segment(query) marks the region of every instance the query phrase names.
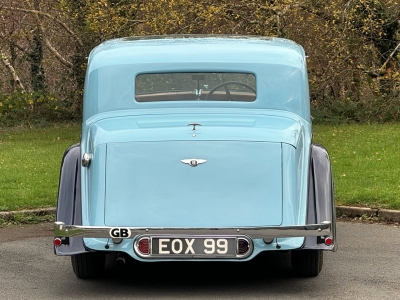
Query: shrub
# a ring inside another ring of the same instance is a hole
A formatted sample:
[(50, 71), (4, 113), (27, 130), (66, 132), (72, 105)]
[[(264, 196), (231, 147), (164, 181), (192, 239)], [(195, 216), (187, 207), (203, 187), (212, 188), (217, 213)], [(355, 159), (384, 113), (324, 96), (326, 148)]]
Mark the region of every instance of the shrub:
[(0, 126), (7, 126), (26, 125), (39, 124), (49, 122), (60, 122), (74, 120), (80, 117), (77, 114), (77, 110), (72, 108), (72, 104), (66, 101), (60, 100), (58, 96), (41, 92), (25, 93), (19, 91), (8, 94), (0, 94)]

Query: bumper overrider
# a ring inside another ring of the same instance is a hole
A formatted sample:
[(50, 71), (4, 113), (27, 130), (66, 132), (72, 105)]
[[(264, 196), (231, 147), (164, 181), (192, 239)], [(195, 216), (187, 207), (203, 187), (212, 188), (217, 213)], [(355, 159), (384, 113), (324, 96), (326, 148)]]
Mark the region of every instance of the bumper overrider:
[[(58, 221), (54, 223), (54, 233), (55, 239), (61, 243), (71, 237), (94, 238), (107, 238), (119, 243), (122, 239), (135, 239), (134, 244), (135, 252), (143, 258), (170, 257), (170, 254), (178, 254), (174, 257), (185, 257), (189, 255), (199, 258), (212, 256), (205, 254), (208, 248), (202, 249), (201, 254), (197, 252), (199, 241), (206, 246), (205, 247), (219, 244), (222, 248), (221, 252), (216, 248), (220, 253), (224, 254), (222, 250), (232, 248), (237, 248), (235, 252), (226, 253), (226, 257), (244, 258), (251, 254), (253, 247), (253, 239), (263, 239), (266, 243), (270, 243), (276, 238), (309, 237), (317, 237), (318, 240), (327, 245), (332, 242), (333, 230), (331, 222), (327, 221), (317, 224), (286, 226), (246, 227), (216, 228), (159, 228), (92, 226), (68, 225)], [(142, 251), (143, 247), (150, 250), (146, 251)], [(179, 253), (175, 251), (182, 249)]]

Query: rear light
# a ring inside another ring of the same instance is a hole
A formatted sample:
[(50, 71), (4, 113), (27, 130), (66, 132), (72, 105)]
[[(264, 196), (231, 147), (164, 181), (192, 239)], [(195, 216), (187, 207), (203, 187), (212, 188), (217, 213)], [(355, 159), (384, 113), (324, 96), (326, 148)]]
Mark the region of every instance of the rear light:
[(324, 244), (328, 246), (332, 245), (333, 241), (332, 237), (325, 237), (324, 243), (326, 243)]
[(248, 240), (240, 238), (239, 237), (237, 244), (238, 255), (244, 255), (249, 251), (250, 247)]
[(140, 253), (144, 255), (149, 255), (150, 253), (149, 240), (150, 239), (146, 237), (141, 239), (138, 242), (138, 249)]
[(61, 238), (55, 238), (53, 242), (54, 246), (58, 247), (62, 245), (62, 241)]

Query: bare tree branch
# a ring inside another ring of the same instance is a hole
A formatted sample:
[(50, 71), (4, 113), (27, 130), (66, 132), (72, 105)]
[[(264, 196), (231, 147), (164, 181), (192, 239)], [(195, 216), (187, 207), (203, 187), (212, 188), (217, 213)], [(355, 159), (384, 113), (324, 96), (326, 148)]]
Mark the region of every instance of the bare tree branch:
[[(43, 37), (43, 39), (47, 47), (56, 57), (63, 65), (69, 68), (72, 68), (73, 66), (73, 64), (65, 59), (51, 44), (47, 38)], [(42, 26), (40, 24), (39, 26), (42, 33), (42, 36), (44, 31)]]
[(391, 53), (386, 60), (380, 69), (382, 71), (383, 71), (389, 61), (400, 48), (400, 42)]
[(379, 69), (371, 70), (367, 72), (368, 75), (373, 78), (377, 78), (385, 75), (385, 69), (387, 65), (391, 58), (393, 58), (394, 54), (400, 49), (400, 42), (391, 53), (383, 64)]
[(1, 7), (0, 5), (0, 8), (5, 9), (29, 13), (46, 17), (57, 23), (63, 28), (64, 28), (67, 33), (72, 37), (81, 48), (83, 48), (83, 43), (79, 37), (63, 22), (61, 21), (57, 18), (47, 13), (32, 9), (27, 9), (15, 7), (5, 7), (7, 6)]
[[(41, 33), (43, 40), (50, 51), (63, 65), (69, 68), (73, 68), (73, 64), (67, 60), (55, 49), (47, 38), (45, 34), (45, 30), (44, 30), (43, 26), (39, 17), (39, 14), (35, 13), (34, 14), (34, 15), (37, 21), (37, 24)], [(29, 1), (29, 0), (24, 1), (32, 8), (32, 4)], [(32, 9), (31, 9), (29, 10), (36, 11)]]
[(14, 81), (20, 88), (25, 94), (26, 92), (26, 90), (21, 81), (14, 68), (9, 61), (6, 55), (1, 51), (0, 52), (0, 56), (3, 63), (9, 71), (12, 76)]

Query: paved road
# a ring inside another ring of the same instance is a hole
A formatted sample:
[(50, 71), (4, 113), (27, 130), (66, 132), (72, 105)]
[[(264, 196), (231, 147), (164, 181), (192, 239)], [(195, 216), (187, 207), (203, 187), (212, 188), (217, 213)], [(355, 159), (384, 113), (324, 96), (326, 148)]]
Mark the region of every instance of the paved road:
[(0, 229), (0, 299), (208, 299), (378, 299), (400, 299), (400, 228), (387, 225), (351, 223), (338, 222), (339, 251), (335, 253), (325, 252), (324, 268), (318, 278), (304, 279), (296, 278), (291, 275), (288, 254), (277, 254), (267, 255), (248, 263), (187, 263), (173, 264), (131, 263), (122, 270), (117, 269), (112, 261), (108, 262), (105, 278), (98, 280), (78, 280), (72, 271), (68, 257), (55, 257), (52, 252), (52, 239), (48, 236), (50, 231), (42, 230), (39, 237), (24, 238), (24, 230), (16, 232), (17, 238), (3, 238), (10, 235), (10, 230)]

